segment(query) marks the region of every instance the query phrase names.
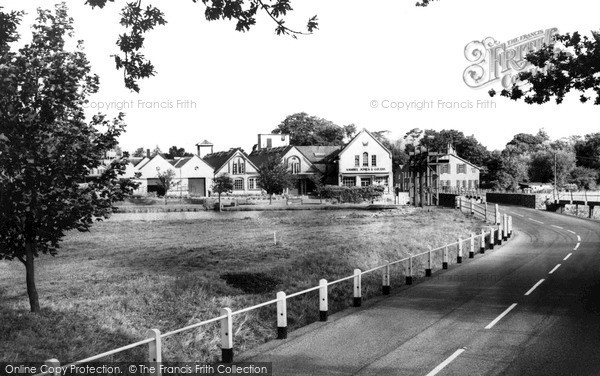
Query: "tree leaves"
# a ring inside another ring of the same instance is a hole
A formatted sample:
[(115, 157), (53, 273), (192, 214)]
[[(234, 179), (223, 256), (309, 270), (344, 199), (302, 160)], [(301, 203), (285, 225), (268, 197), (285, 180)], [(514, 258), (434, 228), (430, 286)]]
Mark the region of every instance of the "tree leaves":
[[(553, 99), (558, 104), (562, 103), (566, 95), (573, 90), (581, 92), (579, 99), (582, 104), (593, 98), (595, 106), (600, 104), (600, 35), (592, 30), (592, 37), (582, 36), (578, 32), (555, 35), (555, 45), (546, 46), (527, 55), (526, 60), (536, 67), (535, 71), (521, 72), (518, 77), (520, 81), (516, 83), (508, 90), (503, 90), (499, 95), (515, 100), (522, 100), (528, 104), (541, 104), (546, 103)], [(496, 91), (489, 91), (490, 96), (494, 96)]]

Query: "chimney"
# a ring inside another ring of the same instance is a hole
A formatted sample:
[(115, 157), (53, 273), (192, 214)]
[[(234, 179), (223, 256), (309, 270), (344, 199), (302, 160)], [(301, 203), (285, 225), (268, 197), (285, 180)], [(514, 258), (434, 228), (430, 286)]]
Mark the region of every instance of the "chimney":
[(146, 157), (149, 158), (151, 157), (150, 150), (151, 149), (147, 149), (146, 152)]

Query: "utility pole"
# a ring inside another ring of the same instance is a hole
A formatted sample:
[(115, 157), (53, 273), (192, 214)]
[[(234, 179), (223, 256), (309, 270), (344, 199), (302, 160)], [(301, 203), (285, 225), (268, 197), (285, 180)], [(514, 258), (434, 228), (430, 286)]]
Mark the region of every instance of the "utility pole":
[(558, 201), (558, 195), (557, 176), (557, 155), (555, 151), (554, 153), (554, 180), (555, 198), (555, 203), (557, 199)]
[(423, 177), (424, 170), (423, 165), (422, 150), (420, 145), (419, 149), (420, 153), (419, 154), (420, 158), (419, 159), (419, 178), (420, 198), (420, 207), (424, 207), (424, 175)]

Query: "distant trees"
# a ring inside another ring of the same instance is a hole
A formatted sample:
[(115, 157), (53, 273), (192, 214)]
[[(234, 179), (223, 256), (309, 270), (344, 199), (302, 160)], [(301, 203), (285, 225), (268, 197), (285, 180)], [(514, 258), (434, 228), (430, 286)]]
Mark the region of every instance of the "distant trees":
[(279, 159), (275, 157), (271, 157), (259, 167), (257, 182), (258, 187), (266, 191), (269, 196), (269, 203), (272, 204), (272, 198), (273, 194), (278, 194), (282, 193), (287, 189), (293, 186), (295, 180), (293, 176)]
[(346, 140), (352, 137), (356, 132), (356, 126), (352, 124), (343, 126), (340, 126), (328, 120), (324, 119), (301, 112), (286, 117), (272, 132), (276, 134), (290, 134), (290, 144), (295, 146), (326, 145), (344, 145)]
[(221, 195), (224, 193), (228, 193), (232, 191), (234, 187), (234, 182), (230, 175), (225, 173), (218, 176), (214, 178), (212, 186), (212, 191), (218, 193), (218, 209), (220, 212), (222, 207), (221, 204)]
[(168, 153), (163, 156), (167, 159), (172, 159), (184, 157), (189, 157), (194, 155), (192, 153), (186, 152), (184, 148), (180, 148), (176, 146), (172, 146), (171, 148), (170, 146)]
[(139, 147), (132, 153), (132, 157), (144, 157), (145, 155), (145, 151), (143, 147)]

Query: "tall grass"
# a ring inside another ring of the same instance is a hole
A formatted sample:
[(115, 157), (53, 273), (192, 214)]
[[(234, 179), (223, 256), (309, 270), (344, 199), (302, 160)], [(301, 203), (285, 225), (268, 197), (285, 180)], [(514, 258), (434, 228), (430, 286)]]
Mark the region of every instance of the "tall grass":
[[(69, 233), (57, 257), (42, 256), (37, 263), (37, 278), (42, 313), (36, 316), (29, 313), (24, 281), (24, 269), (19, 262), (0, 262), (0, 361), (40, 361), (56, 357), (64, 363), (100, 353), (142, 339), (147, 329), (157, 328), (164, 332), (218, 316), (221, 306), (235, 310), (275, 298), (276, 291), (294, 292), (317, 285), (320, 278), (332, 280), (351, 275), (355, 267), (364, 270), (426, 250), (428, 246), (437, 247), (479, 230), (480, 222), (448, 209), (413, 210), (407, 209), (380, 212), (318, 211), (266, 212), (258, 218), (169, 221), (159, 222), (105, 222), (95, 225), (90, 233)], [(163, 344), (163, 359), (175, 361), (215, 361), (219, 355), (218, 323), (166, 338)], [(234, 348), (238, 353), (275, 337), (275, 305), (234, 317)], [(291, 330), (318, 320), (318, 297), (316, 292), (288, 300), (288, 322)], [(226, 274), (269, 275), (269, 292), (255, 293), (246, 292), (220, 277)], [(352, 298), (352, 280), (329, 287), (330, 311), (338, 311), (350, 305)], [(373, 273), (363, 278), (363, 298), (367, 299), (380, 293), (381, 274)], [(112, 356), (107, 361), (144, 360), (147, 349), (143, 347)], [(395, 267), (392, 276), (392, 285), (403, 282), (402, 268)], [(420, 270), (424, 260), (416, 259), (414, 267)], [(273, 244), (273, 231), (277, 231), (278, 244)]]

